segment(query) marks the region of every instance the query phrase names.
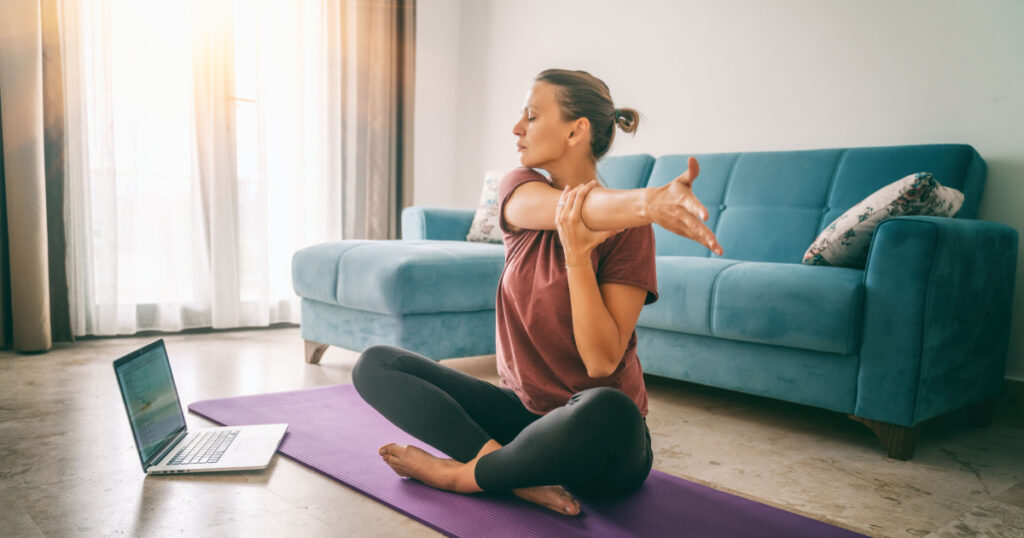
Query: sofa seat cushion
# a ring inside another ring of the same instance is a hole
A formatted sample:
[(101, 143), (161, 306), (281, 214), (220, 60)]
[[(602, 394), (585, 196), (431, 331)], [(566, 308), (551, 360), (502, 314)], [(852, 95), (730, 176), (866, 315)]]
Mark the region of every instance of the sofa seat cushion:
[(393, 240), (387, 241), (347, 240), (316, 245), (297, 251), (292, 260), (292, 275), (295, 292), (304, 298), (364, 311), (396, 315), (448, 312), (469, 312), (494, 309), (497, 284), (504, 265), (504, 245), (434, 240)]
[(853, 354), (859, 351), (863, 305), (863, 271), (857, 269), (807, 266), (796, 264), (741, 261), (711, 258), (659, 256), (657, 260), (658, 287), (662, 300), (645, 307), (638, 321), (638, 326), (705, 336), (842, 354)]

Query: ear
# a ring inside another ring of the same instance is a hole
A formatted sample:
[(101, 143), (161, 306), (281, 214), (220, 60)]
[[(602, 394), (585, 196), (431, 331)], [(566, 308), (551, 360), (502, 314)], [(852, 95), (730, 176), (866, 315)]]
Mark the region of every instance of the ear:
[(569, 134), (569, 144), (574, 145), (580, 142), (589, 131), (590, 125), (588, 118), (582, 117), (573, 122), (573, 127)]

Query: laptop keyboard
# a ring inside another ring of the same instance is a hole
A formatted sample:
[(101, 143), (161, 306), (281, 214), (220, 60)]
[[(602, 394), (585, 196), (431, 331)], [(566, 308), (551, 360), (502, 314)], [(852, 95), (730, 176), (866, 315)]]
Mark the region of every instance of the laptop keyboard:
[(203, 432), (197, 434), (182, 448), (172, 458), (168, 465), (173, 465), (217, 463), (232, 441), (236, 438), (240, 430), (220, 430)]

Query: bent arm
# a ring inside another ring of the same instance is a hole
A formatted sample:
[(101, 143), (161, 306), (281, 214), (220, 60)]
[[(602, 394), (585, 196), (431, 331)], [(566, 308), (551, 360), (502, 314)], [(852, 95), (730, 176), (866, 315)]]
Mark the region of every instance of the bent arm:
[(615, 372), (624, 355), (648, 292), (640, 287), (613, 283), (598, 285), (592, 266), (588, 264), (569, 268), (569, 282), (573, 329), (576, 345), (590, 378), (608, 377)]
[[(653, 222), (646, 215), (647, 196), (650, 189), (644, 188), (621, 190), (596, 187), (583, 199), (582, 216), (585, 225), (594, 231), (617, 230), (646, 225)], [(532, 181), (521, 185), (513, 192), (505, 206), (503, 218), (513, 231), (522, 228), (534, 230), (555, 230), (555, 211), (562, 191), (538, 181)]]

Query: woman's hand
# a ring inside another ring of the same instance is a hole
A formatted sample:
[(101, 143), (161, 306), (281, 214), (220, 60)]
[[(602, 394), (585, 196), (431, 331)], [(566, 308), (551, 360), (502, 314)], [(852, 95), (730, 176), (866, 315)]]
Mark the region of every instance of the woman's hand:
[(713, 233), (702, 223), (708, 219), (708, 211), (692, 192), (692, 185), (699, 173), (699, 166), (695, 157), (689, 157), (687, 171), (662, 187), (652, 188), (646, 204), (645, 210), (651, 221), (674, 233), (691, 239), (706, 246), (718, 255), (723, 255), (723, 250)]
[(566, 185), (556, 207), (555, 222), (559, 237), (562, 244), (567, 265), (579, 265), (590, 262), (590, 253), (594, 247), (623, 230), (595, 231), (590, 229), (582, 220), (582, 208), (585, 197), (597, 184), (596, 180), (570, 189)]

